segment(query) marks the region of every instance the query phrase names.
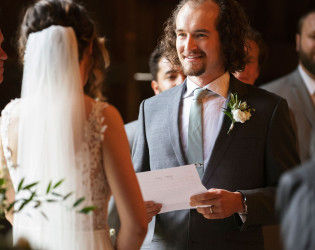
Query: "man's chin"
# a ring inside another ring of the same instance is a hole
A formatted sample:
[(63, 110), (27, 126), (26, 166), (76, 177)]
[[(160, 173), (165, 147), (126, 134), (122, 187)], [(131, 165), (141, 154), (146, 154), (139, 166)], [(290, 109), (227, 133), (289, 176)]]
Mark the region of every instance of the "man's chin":
[(184, 68), (183, 71), (184, 74), (188, 76), (201, 76), (205, 71), (205, 69), (203, 68)]
[(304, 51), (300, 51), (299, 55), (301, 64), (313, 75), (315, 75), (315, 60), (314, 62), (313, 57), (308, 56)]

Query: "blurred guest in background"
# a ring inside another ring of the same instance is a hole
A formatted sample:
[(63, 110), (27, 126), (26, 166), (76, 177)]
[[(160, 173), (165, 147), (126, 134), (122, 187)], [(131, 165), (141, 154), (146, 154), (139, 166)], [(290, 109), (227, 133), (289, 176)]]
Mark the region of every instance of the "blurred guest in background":
[(299, 66), (292, 72), (261, 87), (271, 92), (278, 94), (287, 100), (291, 113), (291, 118), (296, 131), (299, 154), (300, 154), (301, 162), (307, 161), (310, 157), (310, 143), (311, 133), (315, 126), (315, 105), (314, 107), (315, 99), (315, 9), (309, 11), (301, 17), (298, 23), (296, 38), (296, 48), (299, 58)]
[(7, 60), (8, 57), (6, 53), (2, 48), (2, 44), (4, 40), (3, 34), (2, 33), (0, 29), (0, 83), (4, 82), (3, 81), (4, 65), (4, 61)]
[[(2, 83), (4, 78), (4, 61), (7, 60), (8, 57), (5, 51), (3, 50), (2, 45), (4, 41), (4, 37), (0, 28), (0, 83)], [(9, 231), (11, 227), (10, 223), (5, 219), (0, 219), (0, 240), (2, 236), (6, 236)]]
[(251, 28), (248, 33), (247, 35), (246, 42), (248, 45), (248, 52), (246, 60), (246, 64), (244, 69), (243, 71), (239, 71), (234, 73), (234, 76), (241, 81), (248, 84), (255, 85), (255, 83), (260, 74), (263, 67), (266, 61), (267, 55), (267, 47), (263, 39), (261, 34), (258, 31)]
[[(164, 91), (176, 86), (180, 84), (184, 81), (185, 77), (181, 69), (178, 65), (174, 65), (169, 62), (166, 58), (162, 56), (159, 46), (157, 46), (150, 56), (149, 61), (149, 65), (153, 80), (151, 82), (151, 86), (155, 94), (156, 95)], [(125, 125), (125, 128), (127, 135), (130, 147), (131, 150), (134, 139), (137, 126), (137, 120), (129, 123)]]
[(185, 77), (180, 67), (176, 65), (171, 64), (166, 58), (162, 56), (161, 51), (159, 47), (156, 47), (156, 48), (152, 53), (150, 57), (149, 62), (150, 71), (152, 75), (153, 79), (151, 82), (151, 86), (155, 94), (158, 94), (164, 91), (176, 86), (180, 84), (184, 81)]
[(304, 163), (298, 168), (286, 173), (281, 177), (277, 197), (277, 209), (281, 225), (281, 233), (283, 244), (285, 250), (311, 250), (315, 249), (315, 157), (314, 159), (315, 138), (313, 133), (311, 147), (311, 153), (312, 157), (310, 161)]

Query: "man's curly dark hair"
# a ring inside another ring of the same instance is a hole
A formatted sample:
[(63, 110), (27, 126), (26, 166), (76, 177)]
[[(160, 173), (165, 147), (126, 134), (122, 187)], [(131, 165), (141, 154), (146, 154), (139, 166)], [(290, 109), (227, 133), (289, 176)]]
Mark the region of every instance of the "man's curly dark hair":
[(217, 20), (216, 28), (219, 34), (221, 46), (222, 54), (224, 57), (224, 69), (232, 73), (244, 70), (246, 62), (247, 49), (244, 50), (244, 46), (246, 49), (248, 46), (245, 42), (245, 38), (249, 28), (249, 21), (242, 7), (234, 0), (182, 0), (173, 11), (171, 17), (166, 21), (164, 29), (164, 35), (160, 41), (160, 45), (164, 56), (173, 63), (180, 66), (180, 62), (176, 50), (176, 19), (179, 12), (186, 3), (197, 5), (207, 1), (211, 1), (215, 3), (219, 6), (219, 14)]

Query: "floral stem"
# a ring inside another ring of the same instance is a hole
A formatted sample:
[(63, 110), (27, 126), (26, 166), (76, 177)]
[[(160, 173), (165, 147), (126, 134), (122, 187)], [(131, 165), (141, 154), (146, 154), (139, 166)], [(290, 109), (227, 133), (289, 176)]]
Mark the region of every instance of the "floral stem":
[(232, 130), (234, 127), (234, 123), (233, 121), (227, 133), (229, 135)]

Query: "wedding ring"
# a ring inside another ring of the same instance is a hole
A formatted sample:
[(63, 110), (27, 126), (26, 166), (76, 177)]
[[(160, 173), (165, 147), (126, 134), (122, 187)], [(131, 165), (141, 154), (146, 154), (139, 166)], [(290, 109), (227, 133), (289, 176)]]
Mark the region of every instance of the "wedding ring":
[(213, 205), (209, 206), (210, 213), (212, 214), (213, 213), (212, 206)]

